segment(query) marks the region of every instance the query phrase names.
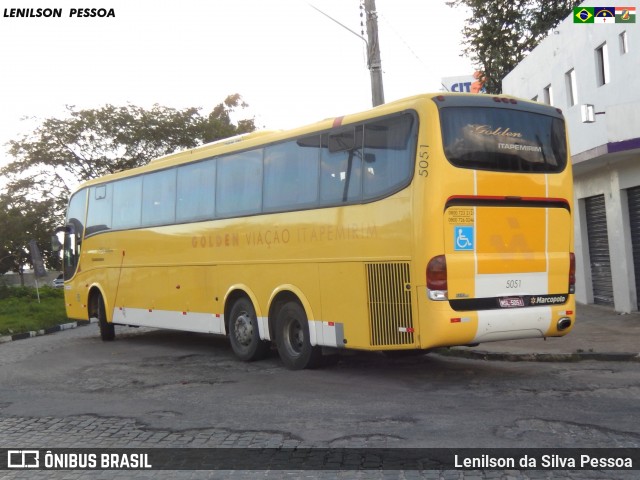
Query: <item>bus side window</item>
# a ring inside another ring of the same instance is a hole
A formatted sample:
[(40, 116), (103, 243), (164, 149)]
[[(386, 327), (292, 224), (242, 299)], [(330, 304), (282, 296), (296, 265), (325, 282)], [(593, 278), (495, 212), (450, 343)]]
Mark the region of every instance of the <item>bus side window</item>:
[(142, 177), (138, 176), (114, 182), (113, 193), (113, 215), (112, 224), (114, 229), (139, 228), (141, 223), (142, 184)]
[(212, 159), (201, 162), (180, 166), (177, 175), (177, 194), (176, 217), (177, 222), (183, 222), (195, 220), (213, 219), (215, 211), (215, 192), (216, 170), (216, 161)]
[(260, 212), (262, 205), (262, 181), (263, 159), (263, 149), (258, 149), (218, 158), (216, 193), (216, 213), (218, 217), (229, 217), (237, 215), (248, 215)]
[(176, 168), (170, 169), (146, 174), (143, 181), (142, 204), (142, 225), (163, 225), (175, 223), (176, 175)]
[(111, 229), (112, 215), (113, 183), (98, 185), (90, 188), (89, 195), (89, 202), (87, 220), (86, 235), (87, 235)]
[(399, 188), (404, 184), (408, 184), (412, 174), (413, 158), (415, 154), (412, 142), (410, 142), (413, 123), (413, 116), (409, 114), (381, 120), (365, 125), (364, 186), (364, 200), (373, 199), (389, 193)]
[(328, 134), (322, 134), (321, 172), (320, 187), (320, 200), (322, 205), (334, 205), (361, 200), (362, 150), (362, 127), (358, 127), (356, 137), (355, 148), (350, 150), (337, 151), (333, 154), (328, 147), (329, 139)]
[(317, 202), (318, 194), (318, 182), (319, 136), (315, 136), (315, 143), (311, 137), (303, 140), (288, 142), (271, 146), (265, 149), (264, 175), (264, 211), (294, 210), (301, 208), (314, 206)]

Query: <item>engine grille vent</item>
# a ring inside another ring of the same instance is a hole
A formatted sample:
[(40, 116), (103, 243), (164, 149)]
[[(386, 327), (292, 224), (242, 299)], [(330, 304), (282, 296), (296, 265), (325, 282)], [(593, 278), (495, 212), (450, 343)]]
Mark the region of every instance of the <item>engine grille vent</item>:
[(409, 263), (366, 263), (369, 306), (370, 334), (370, 342), (372, 346), (405, 345), (414, 343), (414, 335), (412, 315), (410, 272)]

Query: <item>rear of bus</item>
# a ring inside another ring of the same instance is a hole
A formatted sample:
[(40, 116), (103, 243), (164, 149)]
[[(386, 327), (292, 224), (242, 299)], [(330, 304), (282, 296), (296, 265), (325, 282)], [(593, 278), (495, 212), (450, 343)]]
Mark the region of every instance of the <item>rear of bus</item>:
[(440, 95), (433, 98), (428, 108), (439, 124), (431, 129), (428, 145), (419, 147), (424, 152), (428, 147), (429, 167), (424, 193), (424, 224), (417, 227), (425, 248), (426, 298), (420, 305), (425, 335), (421, 339), (422, 348), (447, 345), (469, 345), (493, 341), (524, 338), (561, 336), (571, 331), (575, 318), (575, 266), (573, 250), (572, 181), (564, 120), (560, 110), (550, 106), (500, 96), (480, 95)]

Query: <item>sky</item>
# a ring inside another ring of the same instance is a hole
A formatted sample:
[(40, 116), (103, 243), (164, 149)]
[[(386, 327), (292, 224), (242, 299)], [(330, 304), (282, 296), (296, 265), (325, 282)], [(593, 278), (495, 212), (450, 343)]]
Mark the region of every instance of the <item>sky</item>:
[[(34, 128), (41, 120), (51, 117), (64, 118), (66, 104), (88, 109), (129, 103), (147, 108), (157, 104), (176, 108), (201, 107), (206, 113), (232, 93), (239, 93), (250, 106), (239, 118), (255, 117), (258, 128), (285, 129), (371, 108), (370, 76), (366, 63), (365, 42), (310, 7), (310, 3), (357, 33), (366, 28), (360, 26), (360, 0), (83, 0), (0, 0), (0, 67), (2, 71), (0, 94), (0, 165), (8, 161), (6, 142)], [(386, 102), (420, 93), (442, 90), (441, 78), (473, 74), (470, 60), (460, 56), (463, 24), (467, 11), (448, 7), (443, 0), (376, 0), (385, 98)], [(62, 18), (9, 18), (11, 8), (46, 8), (62, 8)], [(69, 18), (70, 8), (105, 8), (114, 10), (115, 18)]]

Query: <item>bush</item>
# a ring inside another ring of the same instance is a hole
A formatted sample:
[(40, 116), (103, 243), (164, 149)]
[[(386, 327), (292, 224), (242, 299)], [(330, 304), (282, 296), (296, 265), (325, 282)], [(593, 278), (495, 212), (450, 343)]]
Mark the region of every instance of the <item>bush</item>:
[(0, 286), (0, 335), (5, 335), (43, 329), (48, 327), (67, 322), (63, 297), (64, 293), (62, 289), (56, 289), (46, 286), (39, 289), (41, 300), (38, 304), (36, 289), (31, 287), (16, 287)]
[[(8, 286), (4, 285), (0, 285), (0, 299), (16, 298), (31, 299), (38, 299), (38, 293), (34, 287)], [(39, 288), (40, 298), (64, 298), (64, 293), (63, 289), (55, 289), (47, 285)]]

